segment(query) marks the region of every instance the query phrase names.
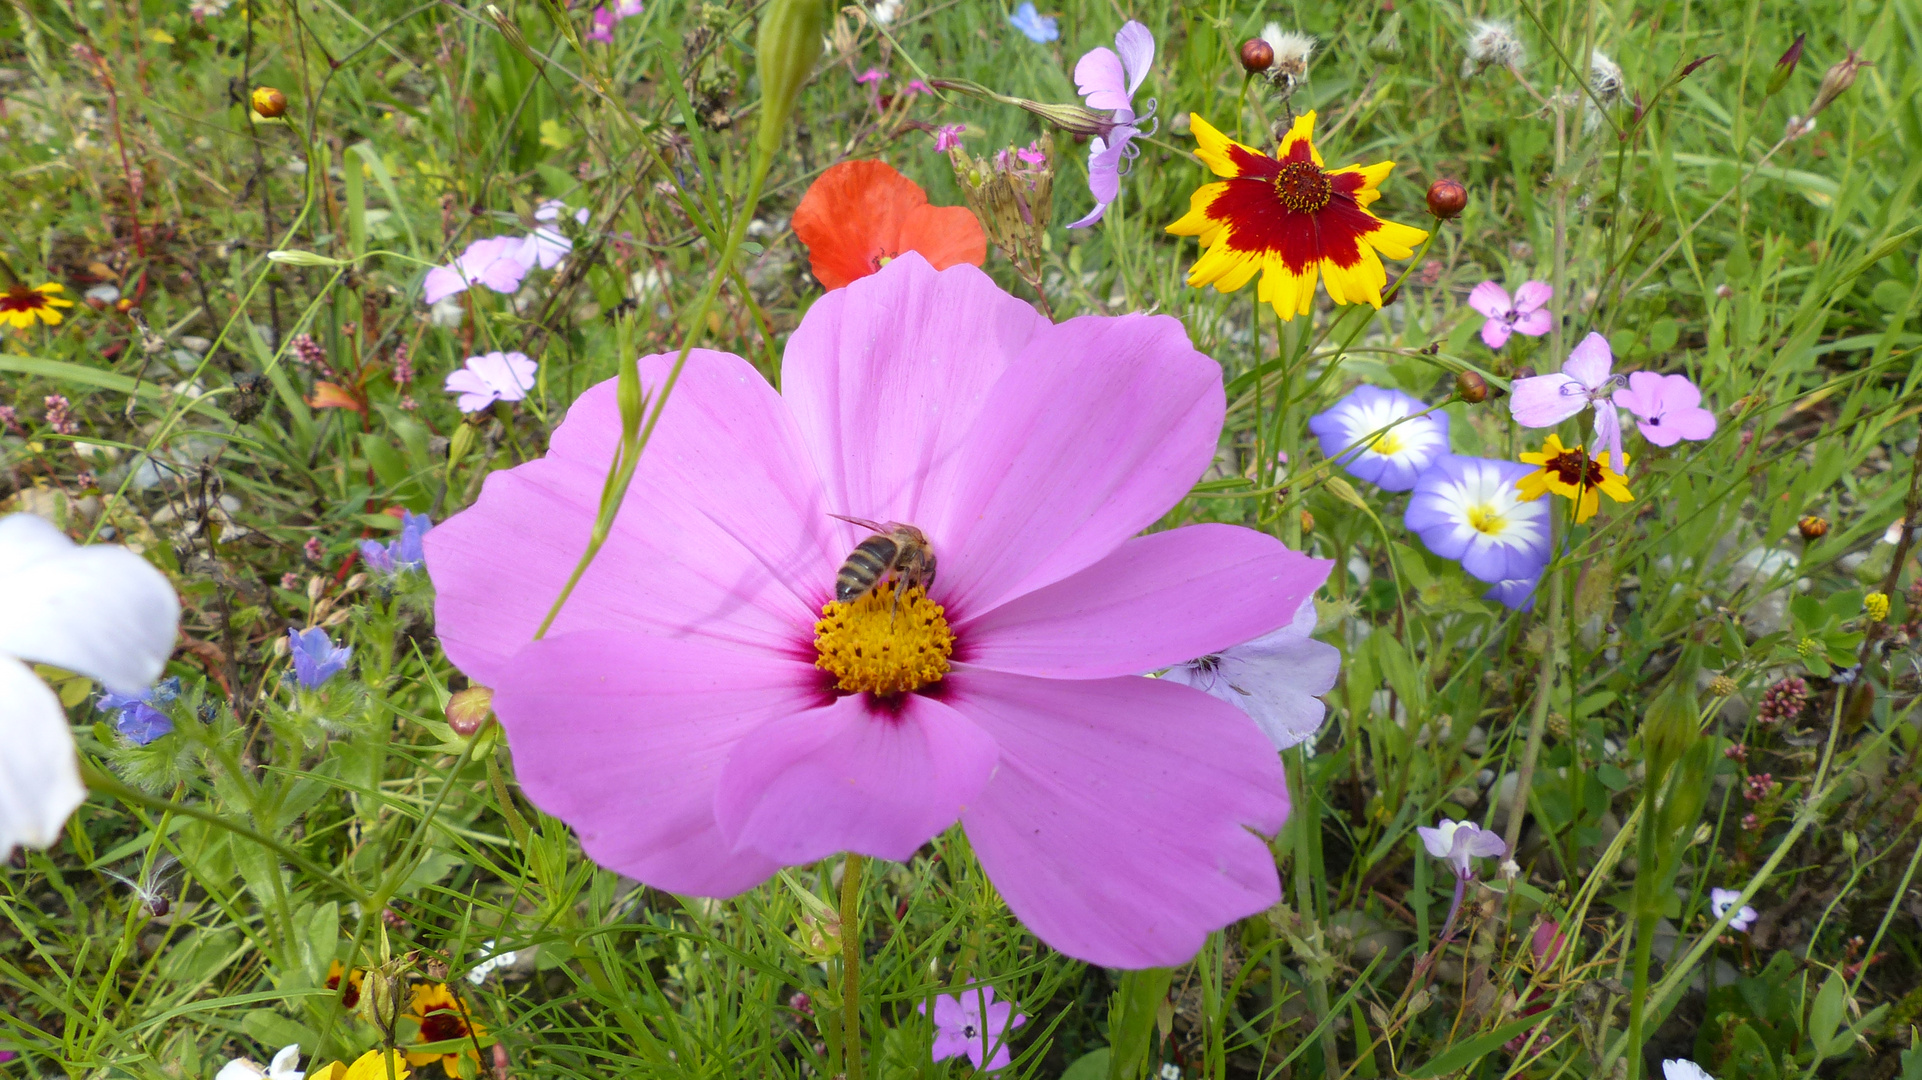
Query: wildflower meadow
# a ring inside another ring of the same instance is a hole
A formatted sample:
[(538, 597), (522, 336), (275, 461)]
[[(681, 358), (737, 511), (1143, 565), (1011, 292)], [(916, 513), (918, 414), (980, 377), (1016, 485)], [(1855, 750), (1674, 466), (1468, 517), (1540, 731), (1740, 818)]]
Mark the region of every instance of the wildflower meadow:
[(0, 1079), (575, 1080), (667, 1078), (1922, 1080), (1922, 326), (1922, 0), (1194, 3), (1165, 0), (579, 0), (12, 0), (0, 13)]

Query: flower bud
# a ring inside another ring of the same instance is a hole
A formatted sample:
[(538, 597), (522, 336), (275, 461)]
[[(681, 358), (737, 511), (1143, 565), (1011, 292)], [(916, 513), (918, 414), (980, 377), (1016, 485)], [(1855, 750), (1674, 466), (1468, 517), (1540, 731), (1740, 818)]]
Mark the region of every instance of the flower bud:
[(1798, 530), (1805, 541), (1813, 541), (1819, 539), (1827, 534), (1830, 528), (1829, 522), (1824, 518), (1814, 515), (1807, 515), (1798, 520), (1797, 526)]
[(947, 152), (966, 203), (980, 221), (986, 234), (1013, 262), (1034, 265), (1040, 261), (1052, 207), (1053, 147), (1051, 134), (1046, 134), (1025, 148), (1011, 147), (998, 152), (992, 160), (972, 158), (962, 146), (951, 146)]
[(449, 727), (458, 735), (470, 738), (479, 732), (491, 715), (492, 689), (484, 686), (471, 686), (452, 695), (445, 709), (445, 714)]
[(756, 60), (762, 93), (757, 148), (767, 161), (779, 150), (796, 98), (821, 50), (829, 6), (821, 0), (771, 0), (763, 10), (757, 39)]
[(1890, 599), (1885, 593), (1873, 592), (1866, 595), (1864, 599), (1865, 614), (1870, 623), (1879, 623), (1884, 621), (1888, 618), (1890, 610)]
[(280, 90), (267, 86), (255, 87), (250, 96), (250, 101), (253, 111), (263, 117), (270, 119), (279, 118), (287, 112), (288, 100)]
[(349, 266), (348, 262), (306, 251), (291, 249), (268, 250), (266, 256), (270, 262), (297, 266), (336, 267)]
[(1478, 373), (1471, 371), (1458, 372), (1456, 383), (1456, 394), (1459, 399), (1468, 403), (1481, 403), (1487, 399), (1489, 390), (1486, 380)]
[(1764, 93), (1771, 96), (1784, 87), (1798, 65), (1803, 51), (1806, 37), (1805, 33), (1798, 36), (1777, 62), (1774, 71)]
[(1303, 510), (1300, 515), (1301, 531), (1304, 536), (1311, 535), (1315, 527), (1315, 520), (1312, 514), (1308, 510)]
[(457, 464), (472, 447), (477, 438), (475, 424), (463, 422), (457, 426), (449, 444), (448, 457), (449, 469)]
[(1390, 65), (1399, 64), (1404, 56), (1404, 50), (1398, 38), (1403, 16), (1399, 10), (1391, 13), (1387, 22), (1379, 33), (1368, 42), (1367, 51), (1369, 58), (1379, 64)]
[(1112, 110), (1093, 110), (1079, 104), (1060, 104), (1039, 102), (1000, 94), (980, 84), (961, 79), (933, 79), (928, 82), (934, 87), (1021, 108), (1041, 118), (1057, 129), (1079, 137), (1108, 137), (1116, 126)]
[(1712, 696), (1723, 698), (1730, 698), (1738, 691), (1738, 686), (1735, 680), (1725, 675), (1718, 675), (1710, 682), (1709, 691)]
[(1240, 49), (1240, 62), (1245, 71), (1251, 74), (1265, 72), (1274, 63), (1274, 48), (1262, 38), (1251, 38), (1244, 42)]
[(1464, 186), (1453, 179), (1443, 178), (1434, 181), (1429, 188), (1426, 197), (1426, 201), (1429, 212), (1439, 220), (1450, 220), (1458, 216), (1465, 208), (1468, 196)]
[(361, 1006), (364, 1018), (382, 1032), (386, 1044), (393, 1045), (400, 1017), (405, 1010), (407, 995), (404, 974), (405, 959), (395, 958), (367, 971), (364, 979)]
[(369, 579), (367, 573), (357, 573), (347, 579), (343, 587), (343, 593), (353, 592), (365, 586)]
[(1832, 66), (1825, 74), (1805, 120), (1811, 119), (1825, 109), (1852, 86), (1861, 67), (1868, 63), (1861, 59), (1856, 51), (1851, 49), (1844, 58)]

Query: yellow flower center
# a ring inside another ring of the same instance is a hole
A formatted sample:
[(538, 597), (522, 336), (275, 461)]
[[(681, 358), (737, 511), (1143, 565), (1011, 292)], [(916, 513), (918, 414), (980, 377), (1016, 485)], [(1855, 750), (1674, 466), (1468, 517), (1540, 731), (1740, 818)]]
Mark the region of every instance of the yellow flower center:
[(1487, 535), (1499, 535), (1505, 528), (1507, 520), (1491, 506), (1485, 503), (1470, 507), (1466, 515), (1468, 523), (1476, 530)]
[(840, 691), (890, 696), (910, 692), (941, 680), (947, 674), (955, 637), (944, 615), (944, 608), (928, 599), (924, 590), (916, 586), (898, 595), (892, 583), (887, 583), (850, 602), (831, 601), (822, 608), (822, 617), (816, 624), (817, 667), (833, 675)]
[(1293, 161), (1282, 165), (1273, 183), (1281, 203), (1289, 210), (1298, 213), (1313, 213), (1323, 208), (1331, 199), (1331, 185), (1322, 170), (1309, 161)]
[(1370, 444), (1369, 451), (1384, 456), (1392, 456), (1405, 448), (1406, 444), (1403, 438), (1394, 431), (1390, 431), (1380, 436)]

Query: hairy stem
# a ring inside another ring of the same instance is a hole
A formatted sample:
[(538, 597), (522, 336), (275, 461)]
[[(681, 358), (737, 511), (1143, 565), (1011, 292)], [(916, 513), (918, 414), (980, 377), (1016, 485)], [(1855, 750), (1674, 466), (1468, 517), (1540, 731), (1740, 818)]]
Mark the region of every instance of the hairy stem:
[(861, 936), (859, 930), (859, 903), (864, 863), (863, 856), (850, 852), (845, 856), (840, 899), (840, 926), (843, 966), (843, 1049), (844, 1073), (848, 1080), (863, 1080), (863, 1061), (860, 1026), (859, 973), (861, 953)]

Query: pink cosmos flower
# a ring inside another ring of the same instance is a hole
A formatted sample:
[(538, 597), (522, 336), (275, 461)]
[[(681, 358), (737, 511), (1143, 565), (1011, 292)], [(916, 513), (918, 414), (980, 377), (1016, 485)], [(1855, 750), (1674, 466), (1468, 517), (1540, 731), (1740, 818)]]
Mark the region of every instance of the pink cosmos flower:
[(538, 364), (521, 352), (495, 352), (467, 358), (464, 367), (449, 373), (444, 384), (445, 391), (459, 395), (457, 406), (462, 412), (471, 413), (486, 409), (496, 401), (518, 401), (524, 399), (526, 392), (534, 386)]
[[(1136, 675), (1211, 654), (1285, 626), (1330, 568), (1247, 528), (1207, 523), (1140, 536), (1184, 496), (1212, 462), (1226, 406), (1220, 370), (1169, 316), (1080, 317), (1055, 326), (971, 265), (938, 272), (913, 251), (815, 302), (789, 340), (778, 393), (743, 358), (701, 349), (690, 355), (605, 544), (543, 641), (530, 642), (588, 538), (621, 425), (613, 379), (574, 402), (544, 458), (489, 477), (478, 501), (424, 538), (446, 655), (475, 681), (492, 687), (527, 795), (575, 828), (597, 862), (666, 891), (724, 898), (756, 886), (778, 869), (846, 851), (901, 861), (957, 820), (1009, 908), (1043, 941), (1069, 956), (1116, 968), (1170, 965), (1190, 958), (1211, 930), (1272, 905), (1280, 886), (1265, 840), (1287, 817), (1286, 785), (1273, 747), (1242, 712), (1197, 690)], [(939, 560), (930, 595), (888, 586), (837, 602), (837, 573), (871, 533), (833, 515), (912, 525)], [(641, 360), (643, 388), (659, 394), (674, 357)]]
[(859, 85), (864, 85), (879, 82), (888, 78), (890, 73), (882, 69), (876, 68), (870, 68), (855, 76), (854, 81)]
[[(937, 1029), (931, 1055), (934, 1062), (966, 1054), (977, 1070), (991, 1071), (1004, 1068), (1011, 1063), (1011, 1053), (1007, 1040), (1012, 1029), (1025, 1023), (1027, 1015), (1013, 1013), (1013, 1004), (996, 1000), (993, 986), (963, 990), (959, 995), (939, 995), (934, 1000), (934, 1019)], [(917, 1005), (917, 1013), (927, 1014), (924, 1002)]]
[(1620, 420), (1610, 396), (1623, 382), (1622, 376), (1612, 374), (1612, 352), (1606, 339), (1593, 331), (1572, 349), (1560, 372), (1513, 381), (1510, 402), (1512, 416), (1525, 427), (1542, 428), (1554, 426), (1592, 406), (1595, 413), (1596, 451), (1607, 451), (1610, 461), (1622, 463)]
[(1513, 332), (1532, 337), (1542, 337), (1552, 329), (1552, 316), (1545, 306), (1553, 295), (1552, 285), (1536, 281), (1526, 281), (1517, 289), (1512, 301), (1506, 290), (1497, 282), (1490, 280), (1477, 285), (1470, 293), (1468, 301), (1470, 307), (1487, 318), (1480, 332), (1484, 343), (1491, 349), (1501, 349)]
[(1628, 386), (1613, 392), (1612, 401), (1636, 417), (1638, 430), (1649, 442), (1659, 446), (1671, 446), (1683, 439), (1697, 441), (1709, 439), (1716, 431), (1716, 419), (1710, 410), (1700, 407), (1701, 394), (1699, 389), (1684, 375), (1662, 375), (1650, 372), (1634, 372), (1628, 376)]
[(1116, 50), (1098, 46), (1080, 58), (1075, 70), (1076, 85), (1090, 109), (1113, 110), (1114, 127), (1107, 135), (1090, 137), (1089, 184), (1097, 205), (1086, 216), (1070, 224), (1070, 228), (1088, 227), (1100, 221), (1118, 194), (1123, 164), (1138, 153), (1131, 141), (1141, 133), (1133, 106), (1133, 98), (1153, 64), (1156, 43), (1150, 31), (1141, 22), (1130, 20), (1116, 33)]
[(423, 283), (423, 301), (430, 305), (465, 290), (474, 284), (484, 285), (495, 292), (510, 294), (518, 289), (531, 264), (523, 260), (524, 237), (496, 236), (474, 241), (450, 265), (429, 269)]
[(958, 124), (940, 126), (935, 133), (935, 150), (944, 153), (961, 145), (961, 138), (965, 131), (965, 126)]

